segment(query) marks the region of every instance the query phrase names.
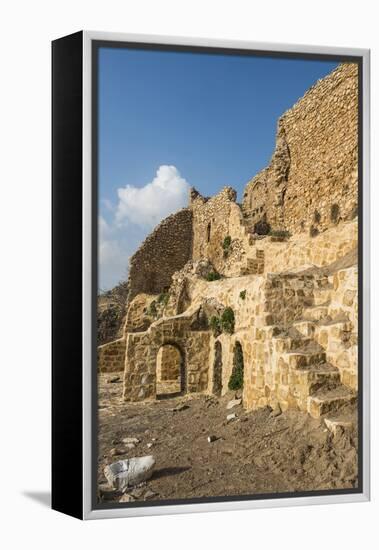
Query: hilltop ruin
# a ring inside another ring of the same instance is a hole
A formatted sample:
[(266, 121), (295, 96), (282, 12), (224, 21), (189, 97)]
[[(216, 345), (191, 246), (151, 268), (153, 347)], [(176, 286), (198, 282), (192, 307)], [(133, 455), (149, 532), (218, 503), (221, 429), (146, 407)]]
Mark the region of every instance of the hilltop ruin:
[(268, 406), (307, 411), (313, 418), (327, 415), (334, 420), (355, 406), (357, 389), (358, 279), (357, 255), (358, 229), (358, 77), (356, 64), (344, 63), (314, 86), (279, 119), (275, 150), (269, 165), (246, 184), (242, 205), (236, 203), (236, 192), (228, 186), (212, 197), (204, 197), (192, 188), (187, 207), (163, 220), (147, 238), (130, 260), (128, 305), (122, 338), (98, 347), (98, 367), (100, 372), (123, 372), (123, 397), (125, 401), (143, 401), (189, 393), (223, 395), (242, 378), (242, 402), (246, 411)]

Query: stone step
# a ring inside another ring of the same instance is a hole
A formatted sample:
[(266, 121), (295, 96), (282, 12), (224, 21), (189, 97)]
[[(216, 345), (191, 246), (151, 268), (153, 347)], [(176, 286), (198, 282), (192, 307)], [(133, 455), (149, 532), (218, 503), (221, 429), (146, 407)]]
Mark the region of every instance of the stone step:
[(308, 307), (304, 310), (303, 317), (304, 320), (313, 321), (318, 321), (327, 318), (328, 314), (328, 306), (326, 305), (316, 305), (318, 306)]
[(354, 427), (356, 424), (356, 419), (353, 414), (349, 414), (351, 415), (346, 415), (341, 417), (337, 416), (325, 417), (324, 421), (327, 428), (335, 437), (340, 433), (344, 432), (345, 433), (353, 431)]
[(326, 355), (324, 351), (304, 351), (298, 350), (296, 351), (283, 353), (281, 356), (285, 362), (291, 368), (296, 369), (309, 366), (309, 365), (326, 362)]
[(326, 414), (332, 414), (339, 413), (343, 407), (348, 407), (354, 405), (356, 402), (357, 396), (351, 389), (345, 386), (340, 385), (335, 388), (326, 391), (321, 389), (313, 395), (308, 398), (307, 407), (308, 412), (312, 417), (317, 418)]
[(310, 345), (313, 341), (311, 338), (300, 335), (298, 337), (280, 336), (273, 337), (273, 343), (276, 351), (279, 353), (294, 351), (300, 349), (304, 349), (305, 347)]
[(328, 363), (319, 363), (321, 364), (311, 365), (307, 368), (295, 369), (295, 373), (298, 378), (300, 384), (307, 387), (308, 396), (313, 394), (320, 390), (323, 387), (330, 389), (337, 387), (340, 383), (340, 374), (337, 368)]

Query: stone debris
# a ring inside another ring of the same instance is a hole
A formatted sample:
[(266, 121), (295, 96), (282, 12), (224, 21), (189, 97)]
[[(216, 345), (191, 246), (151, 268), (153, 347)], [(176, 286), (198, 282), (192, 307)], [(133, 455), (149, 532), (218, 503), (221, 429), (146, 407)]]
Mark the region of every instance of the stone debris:
[(109, 484), (114, 488), (122, 491), (128, 487), (137, 485), (151, 477), (155, 464), (155, 460), (153, 455), (133, 458), (118, 461), (109, 465), (104, 468), (104, 474)]
[(153, 443), (150, 442), (149, 444), (148, 442), (146, 446), (149, 448), (153, 447)]
[(144, 496), (144, 500), (148, 500), (153, 498), (158, 495), (156, 493), (150, 489), (149, 489), (145, 492)]
[(217, 440), (218, 439), (217, 436), (213, 435), (211, 435), (207, 437), (208, 444), (209, 443), (211, 443)]
[(173, 412), (179, 412), (185, 410), (189, 408), (189, 405), (182, 403), (171, 409), (168, 410), (171, 410)]
[(339, 432), (343, 432), (352, 429), (353, 426), (353, 422), (349, 420), (339, 420), (337, 419), (325, 418), (324, 421), (327, 428), (335, 437)]
[(122, 442), (126, 444), (132, 444), (136, 445), (140, 443), (140, 440), (138, 438), (134, 437), (127, 437), (122, 439)]
[(111, 501), (119, 497), (122, 493), (121, 491), (113, 488), (106, 484), (99, 484), (98, 489), (99, 495), (102, 500)]
[(274, 407), (270, 414), (271, 417), (277, 417), (281, 415), (282, 414), (282, 410), (279, 403), (277, 403)]
[(226, 419), (228, 423), (237, 419), (238, 418), (236, 413), (232, 413), (228, 415), (227, 415)]
[(242, 399), (233, 399), (229, 401), (226, 407), (228, 410), (234, 408), (232, 407), (238, 406), (242, 403)]
[(125, 454), (127, 451), (127, 449), (123, 447), (122, 448), (116, 447), (111, 449), (109, 454), (111, 455), (109, 456), (117, 456)]
[(122, 495), (118, 502), (122, 503), (126, 503), (133, 502), (136, 500), (133, 496), (127, 493), (126, 493)]

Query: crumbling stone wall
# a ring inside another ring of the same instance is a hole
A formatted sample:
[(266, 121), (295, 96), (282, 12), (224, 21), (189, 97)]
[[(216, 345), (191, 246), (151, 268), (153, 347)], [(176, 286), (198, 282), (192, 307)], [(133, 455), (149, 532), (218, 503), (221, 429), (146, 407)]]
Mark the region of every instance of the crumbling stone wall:
[(155, 399), (157, 395), (157, 364), (159, 349), (166, 344), (174, 345), (180, 352), (183, 358), (184, 372), (183, 388), (185, 392), (203, 392), (207, 390), (209, 372), (209, 350), (210, 332), (206, 330), (193, 330), (191, 326), (194, 320), (193, 315), (189, 314), (160, 320), (155, 323), (145, 332), (128, 334), (127, 339), (124, 379), (124, 391), (123, 396), (126, 401), (139, 401), (147, 399)]
[(305, 231), (319, 232), (336, 224), (341, 220), (350, 219), (356, 215), (357, 204), (358, 162), (358, 65), (351, 63), (344, 63), (329, 75), (317, 83), (290, 109), (279, 119), (278, 124), (276, 147), (270, 165), (251, 180), (246, 186), (243, 203), (244, 214), (252, 227), (256, 222), (265, 217), (273, 229), (286, 229), (293, 233)]
[(138, 293), (157, 294), (169, 288), (173, 273), (182, 268), (191, 257), (192, 247), (192, 210), (185, 208), (163, 220), (148, 236), (134, 255), (130, 258), (129, 277), (128, 281), (129, 289), (129, 303)]
[(193, 260), (199, 260), (206, 257), (213, 265), (218, 272), (223, 272), (225, 262), (223, 246), (224, 238), (229, 235), (229, 221), (232, 208), (235, 204), (236, 196), (236, 191), (230, 187), (224, 187), (222, 191), (213, 197), (209, 198), (205, 198), (196, 192), (192, 196), (190, 207), (193, 214)]
[(97, 347), (98, 353), (97, 365), (99, 372), (112, 372), (123, 371), (124, 367), (125, 359), (126, 339), (122, 338), (106, 344)]

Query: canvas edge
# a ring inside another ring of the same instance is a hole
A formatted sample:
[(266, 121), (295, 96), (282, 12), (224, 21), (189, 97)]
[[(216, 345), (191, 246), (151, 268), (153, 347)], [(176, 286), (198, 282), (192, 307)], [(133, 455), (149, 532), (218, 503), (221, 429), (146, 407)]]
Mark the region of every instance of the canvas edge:
[[(174, 514), (241, 510), (290, 506), (333, 504), (370, 501), (370, 305), (370, 49), (305, 45), (301, 45), (214, 39), (132, 34), (95, 31), (83, 31), (83, 236), (83, 325), (82, 329), (83, 343), (83, 519), (99, 519)], [(348, 55), (362, 57), (362, 86), (363, 100), (362, 104), (363, 140), (362, 162), (363, 170), (363, 194), (362, 217), (364, 221), (363, 228), (363, 297), (363, 388), (363, 432), (362, 436), (363, 458), (363, 488), (362, 493), (335, 495), (315, 496), (220, 502), (150, 506), (134, 508), (92, 509), (92, 456), (91, 427), (92, 423), (91, 396), (92, 387), (91, 378), (92, 354), (91, 337), (92, 317), (92, 297), (91, 284), (92, 280), (91, 235), (92, 212), (91, 171), (91, 143), (92, 139), (91, 116), (92, 111), (91, 98), (91, 44), (93, 40), (193, 46), (230, 48), (311, 54)]]

